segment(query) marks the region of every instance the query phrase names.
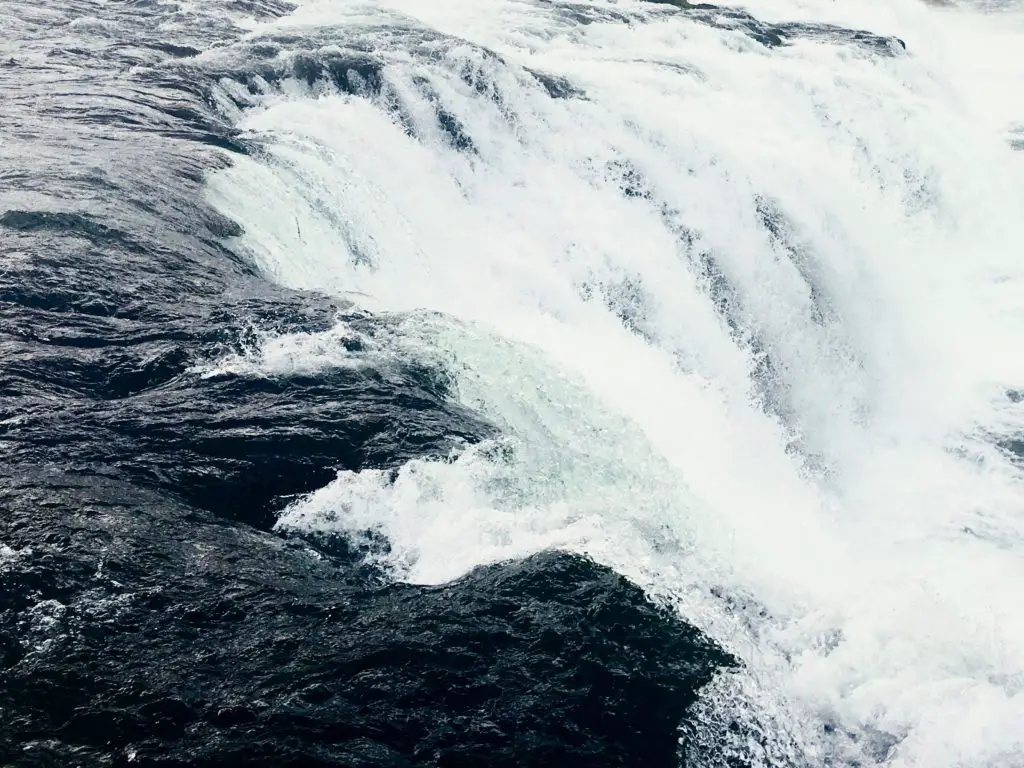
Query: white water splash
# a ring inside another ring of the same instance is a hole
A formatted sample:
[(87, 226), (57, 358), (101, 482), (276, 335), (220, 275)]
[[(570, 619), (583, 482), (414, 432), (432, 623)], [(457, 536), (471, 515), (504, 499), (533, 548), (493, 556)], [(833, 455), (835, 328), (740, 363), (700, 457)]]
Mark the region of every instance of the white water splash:
[(365, 363), (362, 355), (352, 353), (346, 346), (346, 342), (359, 338), (359, 334), (340, 321), (327, 330), (313, 333), (275, 333), (253, 329), (251, 341), (240, 351), (227, 354), (213, 361), (196, 364), (188, 371), (205, 379), (227, 375), (249, 377), (285, 377), (301, 375), (314, 375), (326, 370), (347, 367), (360, 367)]
[[(271, 278), (299, 288), (368, 294), (386, 311), (433, 310), (407, 320), (408, 344), (452, 359), (463, 400), (502, 427), (505, 437), (445, 463), (413, 461), (394, 479), (372, 471), (348, 474), (289, 509), (281, 525), (385, 533), (394, 548), (386, 563), (401, 579), (444, 581), (479, 563), (554, 546), (589, 552), (664, 597), (743, 659), (746, 669), (708, 694), (741, 701), (735, 716), (766, 728), (765, 744), (741, 745), (750, 760), (794, 765), (1024, 766), (1024, 488), (1020, 471), (993, 442), (1024, 431), (1024, 409), (1004, 393), (1024, 383), (1024, 153), (1011, 151), (1008, 137), (1024, 117), (1024, 22), (1012, 9), (996, 17), (902, 0), (842, 4), (811, 0), (761, 0), (750, 8), (764, 19), (832, 22), (901, 36), (910, 53), (890, 60), (849, 46), (803, 41), (769, 51), (738, 33), (708, 29), (662, 7), (627, 3), (586, 3), (629, 18), (578, 24), (556, 4), (507, 0), (311, 2), (281, 24), (311, 33), (333, 24), (384, 59), (384, 94), (376, 101), (319, 90), (265, 97), (241, 125), (269, 142), (264, 158), (240, 160), (210, 181), (210, 199), (247, 229), (243, 244)], [(587, 98), (553, 100), (526, 68), (567, 78)], [(476, 151), (456, 151), (437, 119), (437, 104), (457, 120)], [(404, 104), (404, 127), (384, 107)], [(287, 366), (304, 346), (288, 342)]]

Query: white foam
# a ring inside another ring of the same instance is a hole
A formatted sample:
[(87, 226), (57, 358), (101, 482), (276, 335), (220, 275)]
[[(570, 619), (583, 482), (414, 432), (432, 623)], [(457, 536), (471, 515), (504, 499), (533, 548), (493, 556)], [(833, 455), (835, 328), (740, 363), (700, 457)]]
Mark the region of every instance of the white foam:
[(25, 548), (17, 550), (5, 544), (0, 544), (0, 570), (7, 570), (12, 564), (17, 562), (20, 558), (32, 554), (31, 548)]
[(280, 333), (253, 328), (251, 341), (239, 352), (233, 352), (213, 361), (197, 364), (190, 370), (204, 379), (227, 375), (260, 378), (284, 377), (300, 375), (311, 375), (334, 368), (363, 366), (363, 355), (351, 353), (344, 343), (361, 337), (346, 324), (340, 321), (327, 330), (313, 333), (300, 332)]
[[(645, 23), (569, 24), (552, 4), (493, 0), (384, 0), (379, 3), (308, 3), (282, 24), (343, 24), (385, 58), (386, 98), (405, 102), (415, 137), (370, 100), (329, 93), (267, 97), (242, 125), (270, 141), (265, 159), (242, 159), (210, 181), (210, 200), (247, 229), (243, 242), (271, 278), (296, 287), (370, 294), (379, 307), (411, 314), (403, 331), (416, 349), (455, 361), (461, 399), (504, 428), (504, 438), (443, 462), (411, 462), (394, 481), (380, 472), (347, 473), (289, 510), (280, 525), (385, 533), (393, 548), (385, 562), (399, 577), (427, 583), (447, 579), (478, 563), (554, 546), (589, 552), (668, 599), (742, 658), (746, 671), (727, 686), (769, 730), (774, 750), (818, 763), (943, 767), (1024, 765), (1024, 607), (1024, 501), (1021, 472), (992, 445), (993, 436), (1021, 433), (1024, 415), (1004, 389), (1024, 383), (1023, 165), (1005, 141), (1010, 124), (1024, 122), (1021, 18), (939, 10), (908, 0), (852, 4), (767, 0), (752, 4), (764, 17), (836, 22), (900, 35), (910, 54), (885, 60), (846, 46), (804, 42), (773, 51), (650, 5), (607, 3)], [(708, 252), (743, 301), (731, 314), (739, 335), (722, 319), (693, 260)], [(475, 155), (449, 146), (417, 84), (424, 79), (472, 140)], [(433, 56), (415, 56), (387, 31), (400, 21), (457, 37), (431, 43)], [(524, 67), (568, 77), (588, 98), (552, 101)], [(647, 180), (654, 200), (622, 196), (614, 168), (626, 160)], [(758, 196), (784, 214), (787, 245), (772, 241), (755, 212)], [(501, 98), (491, 100), (460, 75), (475, 71)], [(772, 357), (771, 376), (758, 367), (758, 345)], [(749, 601), (748, 612), (733, 610), (722, 594)], [(289, 340), (288, 366), (307, 352)], [(697, 233), (693, 247), (679, 237), (680, 224)], [(326, 361), (314, 340), (310, 360)]]

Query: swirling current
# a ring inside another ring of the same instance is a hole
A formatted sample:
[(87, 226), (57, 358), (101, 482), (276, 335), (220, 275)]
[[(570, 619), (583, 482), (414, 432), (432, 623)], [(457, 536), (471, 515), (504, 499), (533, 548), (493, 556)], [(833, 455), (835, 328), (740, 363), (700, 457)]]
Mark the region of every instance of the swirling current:
[(1024, 7), (1018, 1), (768, 0), (716, 5), (663, 0), (0, 0), (0, 764), (15, 766), (684, 766), (688, 768), (1008, 768), (1024, 763), (1024, 384)]

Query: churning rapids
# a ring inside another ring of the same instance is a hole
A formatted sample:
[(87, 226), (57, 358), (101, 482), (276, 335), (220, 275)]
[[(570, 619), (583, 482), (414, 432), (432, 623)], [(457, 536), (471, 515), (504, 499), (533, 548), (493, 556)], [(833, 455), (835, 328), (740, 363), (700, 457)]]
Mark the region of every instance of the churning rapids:
[(1024, 764), (1024, 5), (1019, 2), (751, 0), (742, 7), (628, 0), (158, 0), (0, 0), (0, 500), (0, 760), (6, 765), (353, 765), (1010, 768)]

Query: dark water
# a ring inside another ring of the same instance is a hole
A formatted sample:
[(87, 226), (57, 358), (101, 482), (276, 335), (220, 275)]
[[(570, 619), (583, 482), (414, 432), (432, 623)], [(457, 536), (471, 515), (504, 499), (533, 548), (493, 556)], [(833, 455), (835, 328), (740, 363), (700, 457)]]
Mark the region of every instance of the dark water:
[[(571, 555), (549, 554), (477, 571), (451, 585), (431, 589), (386, 584), (344, 540), (287, 538), (270, 532), (277, 512), (292, 498), (326, 484), (339, 469), (390, 468), (488, 437), (494, 429), (450, 399), (447, 372), (430, 362), (370, 362), (359, 368), (271, 377), (197, 373), (203, 364), (249, 348), (258, 333), (327, 330), (342, 317), (353, 330), (352, 351), (395, 324), (323, 296), (277, 288), (224, 243), (240, 229), (201, 202), (203, 175), (256, 148), (244, 144), (211, 104), (215, 79), (330, 79), (343, 90), (374, 89), (376, 64), (370, 52), (323, 53), (333, 33), (310, 37), (308, 54), (273, 64), (273, 39), (235, 46), (237, 69), (203, 69), (191, 57), (239, 39), (238, 21), (288, 13), (283, 2), (228, 2), (196, 8), (142, 0), (135, 2), (1, 3), (0, 222), (0, 762), (5, 765), (671, 765), (686, 757), (677, 730), (700, 688), (732, 661), (687, 624), (650, 604), (640, 591), (603, 567)], [(668, 3), (710, 24), (740, 29), (768, 47), (809, 36), (899, 53), (891, 39), (813, 25), (767, 25), (743, 13)], [(552, 98), (576, 96), (570, 83), (537, 72)], [(473, 148), (453, 117), (438, 114), (439, 123), (466, 152)], [(566, 3), (564, 11), (586, 24), (593, 6)]]

